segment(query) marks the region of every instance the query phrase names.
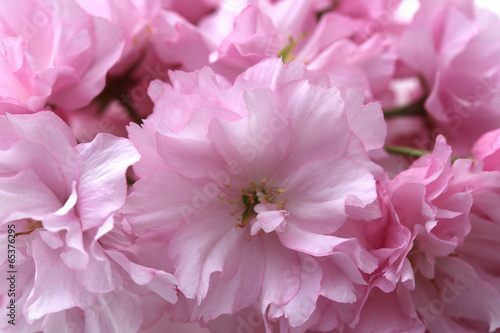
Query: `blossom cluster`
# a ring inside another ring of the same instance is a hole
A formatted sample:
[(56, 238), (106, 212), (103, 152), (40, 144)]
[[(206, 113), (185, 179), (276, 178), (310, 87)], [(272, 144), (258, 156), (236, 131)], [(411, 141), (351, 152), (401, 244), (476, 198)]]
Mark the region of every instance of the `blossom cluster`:
[(4, 332), (91, 333), (178, 332), (193, 333), (330, 332), (361, 333), (429, 332), (433, 333), (500, 332), (500, 17), (470, 0), (0, 0), (0, 330)]

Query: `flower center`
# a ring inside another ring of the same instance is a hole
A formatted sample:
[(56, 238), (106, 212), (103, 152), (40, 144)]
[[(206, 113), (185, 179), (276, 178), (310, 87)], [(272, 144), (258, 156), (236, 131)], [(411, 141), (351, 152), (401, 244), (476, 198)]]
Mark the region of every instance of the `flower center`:
[(293, 53), (294, 50), (297, 44), (302, 41), (303, 38), (307, 36), (307, 32), (304, 32), (295, 39), (291, 36), (288, 37), (288, 45), (285, 46), (282, 50), (278, 52), (278, 57), (282, 58), (283, 64), (287, 64), (291, 62), (296, 59), (294, 54)]
[(39, 228), (43, 228), (42, 221), (36, 220), (31, 219), (33, 218), (29, 218), (25, 221), (28, 223), (28, 231), (26, 231), (20, 232), (15, 234), (16, 237), (20, 235), (27, 235), (34, 231), (34, 230)]
[[(240, 189), (241, 198), (235, 201), (227, 199), (227, 202), (232, 205), (236, 203), (237, 207), (236, 210), (231, 215), (236, 217), (237, 220), (236, 227), (243, 228), (248, 225), (249, 221), (257, 215), (255, 208), (258, 204), (267, 203), (275, 203), (276, 198), (286, 190), (280, 189), (274, 189), (268, 186), (266, 179), (261, 179), (260, 183), (256, 183), (251, 181), (247, 182), (248, 187)], [(277, 203), (276, 204), (278, 209), (283, 209), (287, 201), (287, 200)], [(225, 199), (224, 197), (220, 197), (220, 199)]]

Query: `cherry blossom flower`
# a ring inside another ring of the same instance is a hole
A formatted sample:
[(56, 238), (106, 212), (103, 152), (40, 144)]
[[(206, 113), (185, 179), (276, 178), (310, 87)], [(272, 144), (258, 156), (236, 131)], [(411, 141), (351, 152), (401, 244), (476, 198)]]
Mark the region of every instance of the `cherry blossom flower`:
[(136, 233), (154, 230), (166, 240), (165, 254), (172, 261), (183, 297), (184, 321), (211, 320), (225, 314), (232, 314), (255, 304), (267, 322), (279, 321), (302, 332), (315, 323), (311, 318), (319, 298), (332, 304), (333, 328), (356, 322), (356, 302), (363, 294), (367, 284), (362, 274), (373, 272), (378, 261), (360, 245), (352, 232), (337, 234), (350, 214), (362, 219), (379, 215), (374, 173), (381, 172), (366, 156), (366, 151), (379, 148), (383, 143), (385, 131), (372, 131), (369, 122), (384, 127), (380, 106), (376, 104), (364, 105), (361, 92), (348, 90), (343, 92), (329, 86), (327, 79), (308, 72), (299, 60), (285, 67), (280, 59), (263, 61), (238, 77), (233, 86), (207, 68), (193, 73), (171, 72), (172, 86), (156, 82), (150, 87), (150, 94), (155, 103), (155, 110), (141, 128), (135, 125), (129, 127), (130, 138), (141, 154), (141, 160), (133, 169), (140, 178), (122, 211)]
[(104, 87), (106, 71), (118, 60), (122, 53), (123, 43), (120, 30), (105, 20), (87, 15), (73, 0), (57, 1), (28, 0), (30, 1), (4, 2), (0, 3), (0, 68), (2, 79), (0, 90), (0, 102), (26, 106), (33, 112), (43, 109), (46, 104), (55, 105), (68, 109), (77, 109), (88, 104)]
[(405, 265), (394, 265), (382, 275), (374, 274), (371, 282), (378, 288), (372, 289), (367, 302), (363, 307), (360, 324), (354, 331), (362, 332), (363, 328), (376, 322), (381, 331), (390, 329), (383, 321), (374, 321), (371, 311), (376, 311), (376, 306), (383, 304), (396, 310), (387, 315), (386, 319), (399, 325), (412, 325), (412, 329), (404, 328), (413, 332), (494, 332), (500, 325), (498, 273), (491, 269), (492, 260), (484, 260), (485, 250), (492, 251), (499, 245), (491, 235), (498, 234), (498, 227), (495, 219), (485, 218), (485, 209), (494, 196), (495, 186), (499, 176), (498, 172), (483, 172), (481, 162), (475, 166), (472, 160), (460, 159), (451, 164), (451, 149), (441, 135), (437, 140), (434, 152), (415, 161), (408, 170), (402, 172), (387, 185), (388, 193), (394, 214), (392, 223), (407, 230), (403, 232), (393, 227), (392, 240), (400, 239), (403, 234), (411, 232), (411, 246), (402, 252), (393, 252), (398, 264), (403, 258)]
[[(90, 143), (78, 145), (67, 125), (53, 113), (43, 111), (29, 115), (10, 115), (0, 116), (1, 157), (0, 172), (0, 223), (3, 227), (10, 225), (16, 232), (16, 247), (19, 254), (17, 263), (22, 283), (17, 285), (18, 316), (16, 330), (27, 331), (61, 332), (62, 327), (71, 331), (81, 327), (88, 331), (109, 331), (136, 332), (146, 319), (141, 299), (147, 292), (170, 302), (175, 302), (174, 278), (166, 272), (149, 268), (131, 261), (120, 249), (117, 236), (111, 238), (110, 233), (119, 234), (114, 215), (123, 204), (127, 193), (125, 170), (140, 157), (128, 139), (122, 139), (101, 133)], [(7, 236), (2, 227), (2, 243), (6, 248)], [(8, 262), (2, 257), (2, 267), (7, 268)], [(1, 286), (5, 287), (6, 280), (2, 279)], [(2, 312), (7, 308), (2, 302)]]
[[(377, 30), (367, 26), (373, 17), (368, 18), (358, 13), (351, 12), (352, 7), (343, 2), (340, 7), (345, 11), (331, 10), (331, 3), (326, 1), (291, 1), (287, 0), (272, 2), (262, 0), (257, 2), (249, 1), (236, 2), (238, 6), (220, 6), (218, 11), (202, 20), (199, 25), (212, 51), (210, 58), (210, 66), (218, 73), (232, 80), (244, 70), (266, 58), (281, 57), (285, 63), (297, 59), (302, 59), (309, 69), (321, 71), (329, 75), (332, 84), (338, 87), (364, 87), (367, 100), (380, 95), (386, 91), (395, 69), (396, 51), (392, 39), (385, 33), (385, 29), (390, 25), (393, 12), (386, 10), (384, 20), (376, 23)], [(392, 6), (397, 8), (397, 0)], [(373, 13), (379, 12), (373, 8)]]
[[(56, 111), (72, 128), (80, 142), (90, 142), (99, 132), (106, 132), (121, 136), (127, 136), (125, 126), (132, 121), (138, 123), (152, 112), (153, 105), (147, 94), (147, 90), (151, 81), (156, 80), (168, 81), (168, 70), (173, 69), (192, 70), (201, 68), (208, 64), (209, 51), (198, 29), (173, 9), (186, 9), (182, 2), (163, 1), (157, 0), (135, 1), (127, 0), (123, 1), (113, 0), (101, 1), (85, 0), (77, 1), (89, 14), (109, 21), (122, 31), (124, 36), (124, 50), (120, 58), (108, 72), (105, 87), (89, 106), (76, 111), (59, 108)], [(210, 8), (215, 4), (208, 4), (209, 0), (204, 8)], [(200, 13), (204, 12), (200, 6)]]
[(500, 118), (497, 111), (499, 106), (499, 70), (498, 59), (500, 55), (500, 46), (494, 33), (500, 28), (500, 20), (497, 15), (483, 9), (476, 9), (473, 1), (453, 0), (432, 1), (424, 0), (411, 25), (403, 35), (400, 44), (400, 53), (403, 61), (418, 72), (426, 83), (429, 95), (424, 105), (434, 124), (431, 134), (435, 137), (439, 134), (444, 134), (457, 156), (468, 156), (473, 143), (484, 133), (500, 126)]
[(0, 0), (0, 239), (0, 269), (8, 274), (0, 282), (0, 332), (230, 333), (380, 332), (441, 333), (500, 333), (500, 122), (499, 17), (474, 0)]
[[(418, 317), (410, 292), (415, 289), (414, 271), (408, 256), (413, 247), (417, 232), (402, 224), (391, 202), (388, 191), (391, 183), (387, 178), (380, 182), (378, 187), (379, 197), (383, 211), (381, 217), (370, 221), (350, 221), (350, 223), (362, 223), (364, 233), (358, 236), (370, 253), (379, 259), (379, 268), (369, 276), (369, 289), (366, 297), (363, 301), (359, 321), (355, 327), (347, 328), (346, 332), (364, 332), (372, 330), (378, 332), (425, 332), (425, 327)], [(383, 315), (379, 314), (382, 306), (384, 307)]]

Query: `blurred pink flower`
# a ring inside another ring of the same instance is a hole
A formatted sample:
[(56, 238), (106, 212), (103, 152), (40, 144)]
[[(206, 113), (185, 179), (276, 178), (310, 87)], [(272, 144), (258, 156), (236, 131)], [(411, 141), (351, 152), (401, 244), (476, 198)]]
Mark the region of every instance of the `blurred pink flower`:
[(451, 318), (463, 317), (460, 322), (477, 331), (496, 331), (500, 326), (500, 272), (498, 268), (500, 264), (497, 254), (500, 249), (500, 242), (498, 236), (500, 232), (500, 213), (498, 207), (498, 200), (500, 196), (500, 165), (498, 161), (498, 149), (500, 145), (498, 130), (494, 130), (483, 135), (474, 145), (472, 150), (477, 162), (467, 159), (457, 160), (454, 164), (455, 180), (452, 185), (457, 188), (471, 191), (473, 202), (470, 215), (471, 225), (471, 232), (465, 237), (464, 245), (457, 249), (457, 257), (453, 258), (455, 262), (447, 266), (449, 276), (466, 275), (459, 280), (463, 287), (455, 302), (451, 306), (447, 306), (446, 313)]
[[(137, 63), (143, 61), (144, 53), (153, 51), (162, 63), (162, 65), (176, 66), (186, 70), (199, 69), (208, 63), (208, 51), (198, 29), (183, 16), (174, 10), (188, 7), (192, 9), (197, 6), (191, 1), (188, 6), (181, 1), (157, 0), (143, 0), (139, 1), (127, 0), (122, 1), (116, 0), (75, 0), (89, 13), (97, 17), (105, 18), (123, 31), (125, 43), (124, 53), (119, 62), (109, 73), (113, 76), (122, 75)], [(145, 75), (151, 76), (151, 70), (155, 69), (157, 59), (153, 59), (148, 70), (144, 70), (136, 74), (141, 81)], [(197, 0), (198, 5), (205, 4), (208, 8), (215, 6), (216, 0)], [(154, 79), (161, 79), (158, 77), (150, 77), (148, 82)], [(149, 45), (153, 46), (153, 50), (148, 50)]]
[(123, 43), (121, 31), (105, 20), (87, 15), (73, 0), (55, 1), (28, 0), (28, 1), (0, 2), (0, 71), (2, 78), (0, 85), (0, 102), (8, 102), (12, 104), (26, 105), (30, 110), (35, 112), (42, 109), (48, 104), (74, 110), (87, 105), (104, 87), (106, 73), (122, 55)]
[(379, 215), (375, 177), (381, 170), (367, 159), (366, 152), (383, 146), (385, 127), (380, 107), (376, 104), (363, 105), (363, 93), (350, 90), (343, 92), (329, 86), (327, 79), (309, 72), (300, 60), (285, 66), (280, 59), (262, 61), (238, 77), (233, 86), (207, 68), (193, 73), (171, 72), (172, 86), (153, 81), (149, 93), (155, 104), (155, 110), (142, 127), (132, 124), (129, 128), (129, 136), (141, 154), (141, 159), (133, 169), (140, 178), (122, 211), (136, 233), (153, 230), (165, 240), (165, 253), (172, 261), (182, 294), (176, 314), (178, 320), (191, 321), (201, 319), (209, 321), (225, 314), (234, 314), (254, 304), (269, 325), (279, 320), (281, 326), (304, 332), (321, 318), (311, 318), (319, 298), (331, 306), (331, 329), (356, 322), (356, 304), (364, 293), (367, 284), (362, 274), (373, 272), (378, 261), (356, 241), (354, 229), (338, 234), (349, 215), (371, 220)]
[(358, 17), (348, 16), (350, 6), (342, 3), (345, 12), (339, 12), (331, 7), (332, 3), (305, 0), (295, 1), (286, 0), (273, 2), (263, 0), (258, 2), (250, 1), (242, 1), (233, 6), (221, 6), (213, 15), (205, 17), (200, 23), (200, 28), (212, 50), (210, 57), (210, 65), (215, 71), (231, 81), (247, 68), (266, 58), (273, 57), (281, 57), (285, 63), (299, 58), (304, 61), (309, 69), (321, 71), (329, 76), (332, 84), (338, 87), (355, 87), (365, 89), (366, 97), (370, 100), (386, 91), (389, 81), (393, 76), (396, 57), (392, 39), (385, 33), (385, 29), (390, 25), (393, 12), (388, 10), (384, 12), (384, 21), (376, 21), (376, 29), (369, 26), (373, 17), (367, 18), (364, 14)]
[[(78, 110), (59, 108), (55, 111), (65, 119), (81, 142), (89, 142), (98, 132), (107, 132), (121, 136), (127, 136), (125, 126), (132, 121), (138, 123), (152, 112), (153, 105), (147, 94), (148, 87), (151, 81), (156, 80), (168, 81), (168, 70), (175, 69), (192, 70), (201, 68), (208, 64), (209, 51), (198, 29), (181, 15), (171, 9), (188, 7), (183, 2), (154, 0), (133, 1), (129, 0), (76, 0), (89, 14), (108, 20), (123, 32), (125, 46), (120, 58), (107, 74), (106, 86), (88, 107)], [(199, 1), (211, 6), (210, 1)], [(194, 7), (193, 0), (188, 5)]]
[[(440, 135), (433, 153), (420, 158), (387, 185), (390, 202), (394, 207), (395, 218), (413, 234), (411, 251), (399, 253), (406, 257), (406, 272), (403, 265), (389, 275), (378, 276), (374, 274), (371, 282), (381, 290), (372, 289), (362, 313), (359, 329), (370, 324), (370, 298), (373, 304), (386, 304), (403, 312), (391, 312), (390, 319), (405, 324), (413, 324), (414, 332), (493, 332), (500, 327), (500, 288), (498, 271), (492, 268), (497, 260), (486, 254), (500, 247), (495, 235), (499, 233), (495, 210), (491, 203), (498, 194), (494, 194), (500, 173), (482, 171), (482, 162), (475, 166), (471, 160), (457, 160), (451, 166), (451, 148)], [(395, 291), (386, 288), (388, 281), (397, 283)]]
[(401, 59), (420, 74), (424, 81), (429, 93), (425, 106), (428, 113), (432, 118), (433, 126), (432, 136), (444, 133), (456, 156), (468, 156), (473, 143), (484, 133), (500, 126), (500, 117), (498, 111), (500, 104), (500, 68), (498, 60), (500, 56), (500, 43), (495, 33), (500, 29), (500, 19), (494, 13), (481, 9), (476, 9), (473, 1), (463, 0), (424, 0), (411, 25), (403, 35), (400, 44)]
[[(415, 230), (411, 230), (402, 224), (390, 200), (388, 191), (391, 182), (387, 178), (380, 181), (378, 188), (380, 201), (383, 211), (381, 217), (370, 221), (349, 221), (350, 224), (363, 224), (359, 228), (365, 232), (357, 237), (373, 255), (379, 259), (379, 268), (370, 275), (368, 292), (366, 298), (362, 301), (359, 321), (356, 326), (348, 328), (345, 332), (365, 332), (369, 331), (378, 332), (425, 332), (425, 327), (418, 318), (410, 293), (415, 287), (414, 273), (411, 262), (407, 256), (414, 245), (414, 241), (417, 234)], [(383, 305), (385, 310), (384, 315), (380, 315), (380, 309)], [(412, 206), (412, 202), (408, 202), (408, 206)]]
[(445, 140), (441, 135), (437, 141), (433, 153), (422, 157), (413, 163), (408, 170), (403, 171), (394, 178), (389, 186), (389, 194), (391, 202), (399, 219), (404, 226), (417, 232), (415, 241), (419, 246), (414, 246), (413, 251), (414, 269), (432, 280), (434, 258), (438, 256), (446, 256), (454, 252), (457, 247), (463, 245), (464, 238), (470, 230), (470, 223), (468, 216), (472, 201), (471, 194), (466, 191), (459, 190), (449, 186), (453, 176), (451, 161), (451, 147), (447, 145)]

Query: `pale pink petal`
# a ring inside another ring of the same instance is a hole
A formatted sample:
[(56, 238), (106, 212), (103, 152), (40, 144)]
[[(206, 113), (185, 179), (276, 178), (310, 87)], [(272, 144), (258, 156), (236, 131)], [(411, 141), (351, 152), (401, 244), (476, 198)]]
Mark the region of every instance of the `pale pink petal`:
[(139, 150), (141, 157), (139, 161), (133, 165), (134, 172), (140, 177), (145, 178), (153, 173), (169, 170), (165, 166), (164, 161), (160, 156), (158, 152), (154, 126), (146, 119), (143, 124), (142, 127), (134, 123), (132, 123), (127, 127), (128, 137), (133, 142), (135, 147)]
[[(364, 167), (346, 159), (339, 159), (334, 160), (306, 162), (297, 170), (281, 181), (276, 181), (274, 177), (269, 181), (277, 182), (285, 191), (282, 196), (288, 200), (285, 207), (290, 214), (290, 218), (299, 226), (318, 233), (330, 233), (340, 228), (347, 216), (345, 206), (352, 202), (359, 202), (353, 205), (364, 207), (375, 200), (377, 195), (373, 175)], [(311, 174), (318, 176), (318, 181), (311, 181)]]
[[(30, 218), (39, 219), (48, 214), (55, 212), (62, 206), (61, 203), (51, 190), (50, 190), (31, 169), (23, 171), (12, 177), (1, 177), (0, 180), (0, 221), (8, 221), (32, 217)], [(18, 200), (21, 196), (24, 200)]]
[[(302, 80), (288, 83), (280, 87), (279, 93), (285, 104), (286, 115), (290, 120), (280, 126), (288, 125), (293, 135), (288, 150), (290, 156), (281, 168), (280, 172), (285, 174), (299, 167), (307, 161), (332, 158), (343, 154), (348, 136), (347, 120), (343, 110), (345, 105), (338, 90), (334, 88), (326, 90)], [(326, 125), (331, 130), (315, 131), (313, 136), (310, 130)]]
[(418, 333), (426, 332), (425, 326), (419, 319), (415, 311), (410, 294), (411, 293), (400, 286), (397, 291), (387, 294), (377, 289), (372, 289), (368, 298), (364, 305), (360, 316), (360, 320), (353, 329), (348, 329), (347, 332), (380, 332), (395, 333), (399, 332)]
[(264, 313), (270, 303), (278, 306), (283, 305), (289, 302), (292, 298), (296, 296), (299, 291), (301, 282), (300, 273), (300, 264), (298, 255), (293, 251), (285, 249), (274, 242), (263, 242), (266, 259), (265, 273), (263, 281), (262, 291), (260, 301), (260, 309)]
[[(64, 203), (67, 197), (70, 193), (69, 183), (67, 177), (69, 172), (74, 173), (76, 171), (70, 171), (69, 166), (61, 163), (52, 154), (51, 150), (36, 142), (21, 141), (13, 144), (8, 150), (0, 151), (0, 156), (2, 160), (0, 167), (1, 172), (7, 175), (20, 170), (32, 170), (35, 174), (52, 192), (59, 202)], [(71, 159), (75, 156), (73, 150), (67, 150), (68, 155), (67, 158)]]
[[(322, 271), (319, 265), (313, 270), (301, 270), (301, 274), (300, 279), (301, 283), (299, 292), (292, 300), (285, 305), (279, 306), (271, 305), (269, 312), (269, 317), (274, 318), (278, 318), (282, 316), (287, 317), (292, 327), (296, 327), (301, 325), (308, 319), (315, 309), (318, 296), (320, 292), (320, 284), (322, 276)], [(301, 261), (306, 260), (307, 256), (301, 256)]]
[(175, 287), (177, 281), (171, 274), (136, 264), (130, 261), (125, 255), (117, 251), (109, 250), (105, 252), (125, 269), (130, 275), (133, 281), (139, 285), (145, 285), (169, 302), (174, 303), (177, 301), (177, 297)]
[(477, 159), (481, 159), (484, 163), (484, 170), (500, 170), (500, 130), (495, 130), (486, 133), (477, 140), (472, 149), (472, 155)]
[(363, 105), (363, 94), (358, 90), (348, 89), (343, 96), (346, 102), (346, 115), (351, 129), (363, 143), (365, 150), (368, 151), (380, 148), (384, 145), (386, 134), (386, 125), (379, 103), (371, 103), (367, 105)]
[[(136, 233), (153, 228), (164, 226), (169, 226), (173, 229), (180, 223), (184, 221), (190, 221), (190, 217), (201, 214), (210, 202), (210, 197), (204, 194), (203, 189), (207, 182), (201, 181), (187, 180), (173, 173), (162, 173), (154, 175), (134, 184), (134, 192), (127, 197), (126, 204), (120, 210), (131, 224), (132, 228)], [(178, 199), (182, 204), (176, 203)], [(212, 191), (208, 193), (212, 196)]]
[(91, 307), (85, 311), (85, 323), (86, 329), (90, 332), (97, 332), (102, 331), (113, 332), (136, 333), (140, 327), (143, 319), (143, 312), (141, 308), (141, 297), (123, 290), (102, 294), (96, 297)]
[(279, 231), (283, 231), (286, 225), (286, 221), (285, 220), (288, 215), (288, 212), (284, 210), (277, 210), (273, 205), (265, 204), (259, 204), (253, 209), (257, 214), (256, 218), (251, 228), (251, 235), (254, 236), (258, 231), (262, 230), (267, 233), (271, 232), (275, 230)]
[(324, 276), (321, 282), (321, 295), (336, 302), (343, 303), (353, 303), (359, 299), (361, 295), (357, 295), (357, 291), (354, 285), (366, 285), (367, 283), (363, 278), (354, 261), (343, 253), (337, 253), (331, 257), (321, 266), (324, 272)]
[[(181, 142), (174, 136), (165, 136), (157, 133), (156, 140), (159, 154), (167, 164), (171, 165), (177, 172), (189, 178), (194, 178), (209, 177), (220, 171), (225, 169), (225, 165), (221, 163), (217, 155), (212, 149), (209, 141), (201, 142), (195, 139), (191, 140), (184, 140)], [(185, 163), (194, 160), (202, 160), (206, 161), (202, 165), (198, 164), (193, 164)]]
[[(273, 173), (286, 156), (289, 140), (285, 111), (276, 95), (269, 88), (260, 88), (244, 94), (246, 105), (249, 112), (248, 117), (230, 123), (216, 118), (211, 124), (208, 136), (215, 148), (228, 162), (234, 160), (244, 159), (247, 163), (241, 165), (243, 174), (255, 179), (267, 178), (264, 175)], [(258, 169), (250, 169), (251, 165), (259, 165)]]
[[(122, 33), (117, 27), (102, 19), (93, 17), (91, 23), (94, 27), (93, 35), (95, 33), (94, 47), (92, 51), (93, 62), (81, 76), (77, 84), (73, 84), (68, 87), (63, 85), (54, 85), (54, 93), (49, 97), (49, 101), (56, 104), (61, 107), (69, 109), (76, 109), (86, 105), (96, 96), (101, 92), (105, 85), (105, 73), (116, 63), (122, 54), (123, 46)], [(65, 36), (69, 39), (74, 38), (74, 36)], [(78, 69), (79, 64), (72, 64)], [(71, 49), (66, 51), (75, 52)]]
[[(241, 256), (238, 261), (235, 255), (227, 258), (231, 264), (235, 265), (232, 261), (237, 260), (236, 268), (237, 270), (234, 274), (226, 267), (217, 280), (213, 279), (210, 284), (210, 288), (205, 298), (200, 305), (195, 308), (192, 314), (192, 319), (197, 318), (202, 318), (205, 320), (211, 320), (223, 314), (232, 314), (237, 312), (242, 309), (251, 305), (261, 292), (264, 274), (264, 264), (259, 262), (263, 255), (262, 245), (255, 242), (249, 242), (241, 244)], [(218, 276), (215, 272), (212, 276)], [(221, 298), (226, 301), (220, 302)]]
[(93, 227), (97, 227), (115, 211), (123, 205), (127, 192), (125, 177), (125, 171), (131, 164), (139, 160), (139, 155), (132, 145), (128, 140), (114, 137), (108, 134), (99, 134), (93, 142), (79, 145), (77, 148), (77, 152), (80, 163), (80, 181), (78, 187), (78, 194), (79, 198), (76, 209), (82, 222), (82, 230), (84, 231)]
[[(210, 209), (210, 214), (202, 214), (195, 217), (191, 222), (180, 227), (170, 246), (171, 257), (176, 267), (175, 275), (179, 282), (179, 289), (189, 298), (196, 298), (199, 304), (206, 296), (209, 288), (210, 276), (215, 272), (220, 272), (221, 277), (226, 276), (230, 277), (238, 271), (238, 260), (242, 255), (242, 249), (238, 247), (241, 240), (246, 238), (245, 234), (226, 221), (226, 211), (218, 212)], [(206, 218), (210, 220), (210, 224), (206, 222)], [(212, 241), (215, 239), (222, 241), (216, 242)]]
[[(41, 318), (47, 314), (57, 312), (77, 306), (83, 308), (87, 308), (91, 303), (95, 297), (76, 282), (75, 272), (66, 266), (59, 258), (59, 251), (51, 249), (38, 238), (33, 241), (33, 256), (35, 261), (37, 274), (35, 278), (35, 286), (24, 306), (24, 314), (29, 321)], [(57, 284), (52, 283), (57, 280)]]
[(490, 331), (494, 331), (500, 327), (500, 292), (488, 283), (482, 280), (472, 268), (459, 259), (453, 258), (448, 258), (439, 263), (439, 268), (446, 274), (450, 281), (445, 281), (444, 286), (448, 287), (451, 292), (457, 295), (457, 301), (447, 304), (446, 309), (447, 314), (452, 317), (461, 317), (472, 320), (478, 320), (487, 324)]

